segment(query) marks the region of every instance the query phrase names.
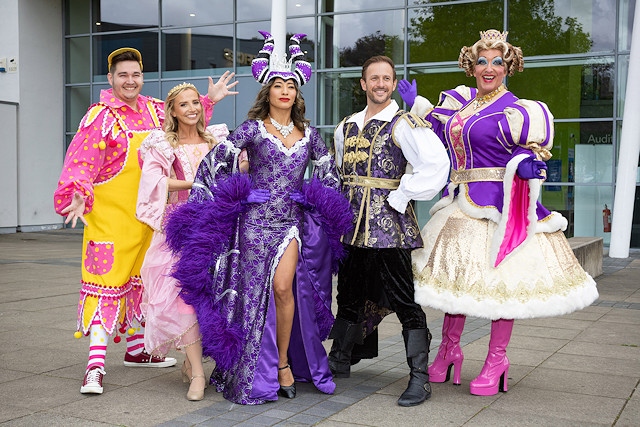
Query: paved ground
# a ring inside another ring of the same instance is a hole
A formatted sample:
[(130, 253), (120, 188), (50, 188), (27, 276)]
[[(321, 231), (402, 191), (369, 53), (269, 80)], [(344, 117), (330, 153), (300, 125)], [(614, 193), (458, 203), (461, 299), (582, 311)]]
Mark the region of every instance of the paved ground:
[[(74, 229), (44, 232), (0, 235), (0, 424), (23, 426), (47, 425), (74, 426), (270, 426), (431, 426), (640, 426), (640, 397), (637, 391), (640, 377), (640, 251), (636, 250), (626, 259), (603, 258), (604, 274), (597, 278), (600, 299), (590, 307), (567, 316), (516, 322), (508, 351), (511, 362), (508, 391), (488, 398), (469, 395), (468, 383), (478, 374), (487, 351), (489, 323), (480, 319), (468, 319), (463, 338), (465, 359), (461, 387), (449, 383), (433, 385), (433, 397), (423, 405), (411, 408), (396, 406), (396, 399), (406, 386), (408, 374), (399, 324), (393, 315), (384, 320), (380, 330), (380, 357), (355, 365), (351, 379), (337, 379), (336, 395), (323, 395), (307, 384), (298, 384), (298, 398), (257, 406), (233, 405), (209, 387), (202, 402), (189, 402), (185, 397), (187, 386), (180, 381), (179, 368), (151, 369), (125, 368), (122, 363), (125, 345), (111, 343), (108, 350), (104, 394), (89, 396), (79, 393), (88, 351), (88, 339), (73, 339), (79, 285), (81, 234)], [(442, 312), (427, 310), (428, 323), (434, 335), (433, 350), (439, 343)]]

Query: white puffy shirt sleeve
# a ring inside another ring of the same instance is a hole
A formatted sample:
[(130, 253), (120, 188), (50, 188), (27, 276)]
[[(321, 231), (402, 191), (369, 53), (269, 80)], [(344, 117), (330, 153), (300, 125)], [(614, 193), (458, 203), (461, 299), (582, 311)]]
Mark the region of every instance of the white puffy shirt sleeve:
[(404, 213), (410, 200), (430, 200), (440, 192), (447, 181), (450, 169), (450, 162), (443, 144), (433, 131), (426, 127), (412, 127), (404, 119), (396, 125), (394, 136), (410, 166), (402, 177), (398, 189), (391, 191), (388, 197), (388, 203), (397, 211)]

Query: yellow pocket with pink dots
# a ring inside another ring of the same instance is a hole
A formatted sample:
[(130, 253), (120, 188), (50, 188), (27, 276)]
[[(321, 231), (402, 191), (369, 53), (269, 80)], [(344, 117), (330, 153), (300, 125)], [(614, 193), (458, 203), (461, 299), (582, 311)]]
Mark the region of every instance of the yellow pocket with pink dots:
[(87, 245), (85, 251), (84, 267), (88, 273), (99, 276), (107, 273), (112, 269), (114, 261), (114, 242), (98, 242), (90, 240)]

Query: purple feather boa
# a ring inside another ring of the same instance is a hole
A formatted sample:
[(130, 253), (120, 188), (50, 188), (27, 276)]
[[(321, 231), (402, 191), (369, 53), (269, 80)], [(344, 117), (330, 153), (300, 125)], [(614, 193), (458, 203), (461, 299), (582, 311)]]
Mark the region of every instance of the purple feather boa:
[(317, 292), (314, 292), (313, 295), (315, 314), (316, 312), (316, 320), (318, 328), (319, 333), (318, 334), (321, 341), (325, 341), (328, 337), (335, 321), (335, 318), (331, 310), (331, 301), (325, 301), (319, 296)]
[(166, 232), (168, 246), (178, 257), (172, 274), (181, 284), (181, 296), (186, 303), (192, 305), (196, 312), (202, 336), (203, 354), (213, 358), (221, 370), (229, 369), (237, 359), (244, 344), (244, 338), (239, 325), (233, 325), (228, 323), (223, 313), (225, 300), (216, 301), (217, 296), (224, 291), (218, 283), (214, 283), (213, 269), (219, 256), (229, 249), (239, 215), (243, 209), (241, 201), (246, 199), (252, 186), (247, 174), (236, 174), (227, 179), (218, 181), (217, 186), (212, 189), (214, 196), (213, 200), (199, 203), (187, 203), (180, 206), (173, 211), (167, 221)]
[(315, 212), (319, 214), (319, 219), (323, 230), (327, 235), (332, 255), (332, 273), (337, 274), (339, 264), (346, 254), (346, 251), (341, 241), (341, 237), (352, 230), (353, 226), (353, 216), (349, 202), (341, 193), (331, 188), (324, 186), (319, 179), (315, 178), (310, 181), (303, 184), (302, 190), (308, 202), (315, 207)]

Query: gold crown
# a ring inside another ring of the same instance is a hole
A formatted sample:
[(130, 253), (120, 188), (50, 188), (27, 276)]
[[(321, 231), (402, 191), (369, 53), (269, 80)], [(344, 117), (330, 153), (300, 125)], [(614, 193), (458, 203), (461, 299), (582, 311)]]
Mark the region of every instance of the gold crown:
[(497, 30), (493, 29), (489, 29), (491, 30), (484, 31), (480, 31), (480, 36), (482, 41), (489, 42), (501, 41), (506, 42), (508, 31), (502, 32), (502, 33)]
[(172, 95), (178, 91), (180, 91), (183, 89), (189, 88), (194, 90), (198, 93), (197, 89), (193, 84), (185, 82), (175, 86), (171, 89), (169, 91), (167, 97), (171, 97)]

